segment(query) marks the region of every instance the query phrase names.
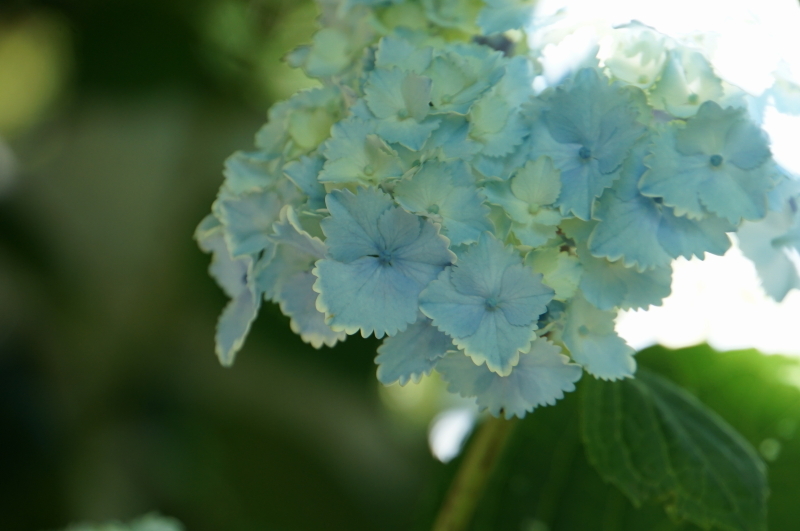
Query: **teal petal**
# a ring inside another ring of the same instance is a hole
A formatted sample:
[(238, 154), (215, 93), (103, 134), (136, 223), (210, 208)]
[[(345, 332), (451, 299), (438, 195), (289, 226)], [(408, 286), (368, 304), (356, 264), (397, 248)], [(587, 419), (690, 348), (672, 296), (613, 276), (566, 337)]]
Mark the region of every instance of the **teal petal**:
[(417, 319), (419, 294), (454, 257), (447, 248), (447, 240), (440, 236), (434, 225), (397, 207), (393, 207), (390, 197), (374, 189), (360, 189), (357, 194), (347, 191), (335, 191), (328, 195), (328, 208), (332, 216), (324, 220), (322, 228), (327, 238), (328, 257), (317, 262), (313, 273), (319, 278), (313, 287), (320, 295), (317, 301), (317, 308), (326, 313), (326, 323), (334, 330), (352, 334), (359, 330), (365, 338), (373, 333), (379, 338), (387, 334), (391, 336), (403, 330)]
[(582, 372), (579, 366), (570, 363), (567, 357), (563, 355), (558, 347), (544, 339), (535, 341), (530, 352), (520, 355), (519, 362), (508, 376), (502, 376), (490, 371), (486, 367), (475, 365), (470, 358), (459, 352), (452, 352), (438, 362), (436, 369), (448, 384), (448, 390), (466, 397), (476, 397), (477, 405), (482, 409), (488, 409), (491, 414), (497, 417), (504, 416), (509, 419), (515, 416), (522, 418), (525, 414), (540, 406), (553, 405), (567, 393), (575, 390), (575, 382), (580, 379)]
[(535, 335), (537, 317), (545, 312), (547, 303), (552, 299), (553, 291), (541, 283), (541, 277), (523, 265), (521, 257), (511, 248), (505, 246), (488, 233), (484, 233), (476, 245), (469, 247), (459, 258), (458, 264), (445, 271), (420, 294), (420, 308), (439, 329), (454, 338), (454, 343), (477, 363), (486, 363), (489, 370), (506, 376), (518, 360), (519, 352), (527, 352)]
[(394, 336), (386, 338), (378, 349), (378, 355), (374, 362), (378, 364), (377, 375), (378, 380), (386, 386), (397, 382), (402, 386), (409, 382), (419, 382), (422, 376), (430, 374), (440, 358), (453, 348), (452, 340), (446, 335), (433, 326), (429, 319), (422, 318), (403, 331)]
[(299, 160), (291, 162), (284, 166), (283, 170), (287, 177), (308, 197), (307, 204), (309, 209), (316, 210), (325, 208), (325, 196), (326, 194), (324, 186), (318, 181), (318, 177), (322, 170), (325, 160), (323, 156), (318, 155), (311, 157), (302, 156)]

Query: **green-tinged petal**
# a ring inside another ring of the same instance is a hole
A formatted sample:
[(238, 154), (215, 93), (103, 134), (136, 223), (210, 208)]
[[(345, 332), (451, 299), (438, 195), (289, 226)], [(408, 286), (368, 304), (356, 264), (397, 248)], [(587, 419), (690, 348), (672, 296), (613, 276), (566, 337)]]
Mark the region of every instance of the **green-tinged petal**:
[(561, 251), (554, 247), (546, 247), (532, 251), (526, 256), (525, 263), (538, 273), (543, 274), (543, 283), (555, 291), (554, 300), (565, 301), (571, 299), (577, 291), (582, 274), (582, 267), (577, 257)]

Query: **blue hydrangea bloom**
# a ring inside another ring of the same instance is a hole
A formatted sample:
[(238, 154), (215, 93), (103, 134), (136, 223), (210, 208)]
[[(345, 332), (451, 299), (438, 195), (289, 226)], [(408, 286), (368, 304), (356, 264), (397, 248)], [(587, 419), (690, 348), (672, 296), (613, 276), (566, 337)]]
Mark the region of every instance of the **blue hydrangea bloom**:
[(400, 332), (417, 319), (419, 294), (454, 258), (447, 245), (447, 240), (441, 236), (433, 224), (394, 206), (389, 196), (375, 189), (361, 189), (355, 194), (348, 191), (335, 191), (327, 196), (327, 205), (330, 215), (322, 224), (328, 250), (327, 257), (318, 261), (313, 272), (318, 278), (313, 289), (320, 294), (316, 307), (326, 314), (326, 323), (334, 330), (352, 334), (360, 330), (364, 338), (373, 333), (378, 338)]
[(564, 30), (541, 19), (531, 24), (532, 3), (527, 0), (325, 0), (313, 42), (290, 53), (285, 60), (320, 82), (273, 106), (251, 152), (237, 152), (226, 161), (222, 186), (209, 216), (196, 231), (201, 248), (213, 254), (211, 273), (232, 300), (221, 315), (216, 340), (219, 360), (230, 365), (264, 299), (277, 303), (295, 332), (314, 347), (331, 346), (353, 333), (386, 337), (376, 357), (378, 379), (385, 384), (415, 382), (437, 369), (455, 392), (474, 398), (494, 415), (519, 416), (572, 390), (583, 369), (602, 380), (631, 377), (636, 368), (633, 352), (614, 332), (613, 317), (620, 310), (658, 305), (670, 292), (672, 259), (725, 253), (737, 229), (742, 249), (754, 261), (769, 294), (779, 300), (800, 283), (791, 255), (800, 249), (799, 184), (771, 157), (767, 137), (753, 120), (763, 120), (768, 102), (794, 113), (798, 90), (779, 69), (772, 89), (755, 99), (719, 79), (703, 54), (636, 22), (604, 32), (603, 46), (559, 72), (551, 68), (569, 43), (557, 44)]
[(448, 390), (458, 393), (466, 397), (476, 397), (477, 405), (482, 409), (488, 409), (492, 415), (509, 419), (515, 416), (521, 417), (539, 406), (554, 405), (557, 400), (563, 398), (565, 392), (572, 392), (575, 388), (574, 383), (581, 378), (582, 372), (579, 366), (569, 363), (569, 359), (561, 353), (561, 349), (545, 339), (538, 339), (533, 345), (530, 351), (520, 355), (518, 364), (509, 376), (501, 376), (482, 365), (476, 365), (471, 359), (460, 352), (451, 352), (437, 364), (437, 370), (448, 383)]
[(532, 159), (544, 155), (550, 156), (561, 171), (562, 189), (558, 203), (564, 214), (571, 213), (583, 220), (590, 220), (594, 200), (618, 177), (618, 171), (634, 144), (645, 132), (645, 127), (637, 121), (638, 112), (629, 93), (616, 84), (611, 84), (593, 68), (585, 68), (580, 70), (566, 88), (556, 88), (546, 99), (543, 114), (543, 127), (537, 128), (532, 135)]
[(753, 220), (762, 219), (767, 213), (767, 193), (775, 185), (766, 135), (748, 119), (745, 110), (732, 108), (723, 109), (714, 102), (705, 102), (696, 115), (688, 120), (685, 126), (673, 125), (656, 137), (649, 157), (644, 160), (649, 169), (642, 177), (639, 186), (644, 195), (663, 198), (664, 203), (675, 208), (676, 215), (685, 215), (698, 219), (704, 218), (709, 211), (738, 225), (742, 219)]
[(440, 358), (453, 348), (452, 340), (433, 325), (430, 319), (423, 317), (416, 322), (394, 336), (386, 338), (378, 349), (378, 355), (374, 360), (378, 364), (377, 375), (379, 381), (387, 385), (397, 382), (402, 386), (410, 381), (418, 382), (422, 376), (430, 374)]
[(536, 322), (553, 296), (553, 291), (542, 284), (541, 277), (523, 265), (521, 256), (488, 233), (484, 233), (476, 245), (469, 247), (459, 258), (458, 264), (445, 269), (420, 295), (420, 310), (431, 319), (438, 328), (453, 338), (455, 344), (478, 364), (486, 363), (489, 370), (507, 376), (519, 359), (520, 352), (527, 352), (536, 336)]

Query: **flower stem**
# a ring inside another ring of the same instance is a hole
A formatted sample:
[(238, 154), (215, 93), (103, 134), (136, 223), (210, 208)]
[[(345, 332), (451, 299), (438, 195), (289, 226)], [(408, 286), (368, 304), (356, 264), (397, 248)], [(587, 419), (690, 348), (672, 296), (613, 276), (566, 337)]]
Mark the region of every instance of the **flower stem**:
[(480, 427), (472, 442), (469, 446), (452, 483), (431, 531), (465, 531), (480, 500), (487, 482), (516, 424), (516, 419), (506, 420), (500, 418), (490, 417)]

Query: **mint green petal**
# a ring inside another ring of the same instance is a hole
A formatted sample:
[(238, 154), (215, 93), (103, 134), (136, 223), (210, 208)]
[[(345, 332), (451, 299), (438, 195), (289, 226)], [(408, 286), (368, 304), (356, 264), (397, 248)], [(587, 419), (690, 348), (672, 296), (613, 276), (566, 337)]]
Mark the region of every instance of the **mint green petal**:
[(625, 341), (616, 334), (614, 327), (616, 312), (599, 310), (579, 295), (569, 302), (566, 312), (567, 317), (561, 339), (570, 352), (572, 359), (581, 365), (592, 375), (603, 380), (616, 380), (633, 376), (636, 369), (635, 352)]
[[(427, 115), (430, 100), (431, 80), (412, 73), (405, 72), (395, 67), (390, 69), (378, 69), (371, 72), (364, 88), (365, 100), (371, 112), (380, 120), (399, 115), (401, 119), (411, 118), (417, 121), (424, 119)], [(412, 113), (412, 109), (419, 113), (417, 107), (420, 102), (424, 103), (424, 108), (419, 118)]]
[(534, 342), (531, 352), (520, 355), (519, 363), (509, 375), (504, 377), (489, 371), (484, 367), (475, 365), (469, 358), (460, 353), (452, 352), (439, 361), (436, 368), (448, 385), (448, 390), (466, 397), (476, 397), (478, 406), (482, 409), (488, 409), (491, 414), (497, 417), (502, 415), (509, 419), (514, 416), (521, 417), (539, 406), (552, 405), (564, 396), (564, 392), (575, 391), (574, 383), (581, 378), (582, 372), (579, 366), (570, 363), (567, 357), (563, 355), (558, 347), (542, 338)]
[(270, 191), (257, 191), (231, 197), (220, 197), (215, 203), (213, 208), (225, 229), (226, 239), (234, 257), (257, 253), (269, 246), (269, 241), (268, 237), (272, 230), (272, 224), (277, 220), (283, 203), (277, 193)]
[(401, 177), (405, 171), (397, 152), (389, 146), (376, 134), (378, 122), (365, 120), (352, 116), (334, 125), (331, 134), (331, 138), (325, 143), (324, 154), (327, 160), (318, 178), (319, 182), (344, 183), (379, 183), (388, 179)]
[(486, 6), (478, 13), (477, 23), (482, 30), (484, 34), (491, 34), (500, 33), (510, 30), (524, 28), (533, 24), (533, 15), (535, 7), (535, 1), (527, 0), (485, 0)]
[(393, 36), (388, 36), (381, 39), (375, 57), (375, 64), (377, 68), (386, 69), (390, 69), (394, 67), (407, 72), (422, 73), (429, 65), (431, 61), (433, 50), (430, 46), (420, 47), (404, 39)]
[(664, 110), (679, 118), (687, 118), (695, 114), (700, 105), (709, 100), (719, 100), (724, 94), (721, 80), (715, 75), (709, 61), (699, 52), (691, 51), (687, 49), (674, 49), (667, 52), (668, 56), (660, 80), (650, 89), (650, 100), (655, 108)]
[(313, 291), (312, 287), (317, 278), (308, 270), (294, 275), (284, 282), (276, 299), (283, 313), (291, 318), (290, 324), (292, 331), (299, 335), (303, 341), (318, 349), (325, 345), (331, 347), (346, 338), (346, 334), (342, 332), (334, 332), (325, 322), (325, 315), (316, 308), (317, 293)]
[(279, 170), (280, 161), (270, 157), (261, 152), (247, 152), (237, 151), (226, 159), (223, 173), (225, 177), (224, 187), (234, 195), (238, 195), (249, 192), (253, 192), (276, 186), (278, 180), (282, 177)]
[(289, 163), (284, 166), (283, 170), (286, 175), (308, 198), (307, 204), (309, 209), (316, 210), (325, 208), (325, 187), (317, 180), (325, 162), (325, 158), (319, 155), (311, 157), (303, 156), (298, 160)]
[(582, 267), (577, 257), (561, 251), (555, 246), (532, 250), (525, 258), (525, 264), (532, 268), (535, 272), (543, 275), (542, 283), (554, 290), (553, 299), (560, 301), (566, 301), (574, 296), (578, 288), (582, 274)]
[(651, 305), (660, 305), (664, 297), (668, 296), (671, 290), (671, 268), (658, 268), (641, 272), (633, 268), (626, 268), (620, 261), (614, 262), (592, 256), (585, 244), (578, 244), (577, 248), (578, 256), (583, 268), (580, 287), (588, 301), (601, 310), (609, 310), (616, 307), (633, 308), (645, 308)]
[(466, 114), (472, 104), (504, 75), (502, 54), (487, 47), (469, 44), (449, 46), (446, 52), (434, 58), (425, 74), (433, 80), (431, 99), (433, 106), (431, 111), (437, 113), (452, 113)]
[(326, 243), (330, 257), (335, 260), (343, 262), (350, 262), (367, 255), (375, 254), (384, 241), (378, 226), (378, 221), (383, 213), (392, 207), (393, 203), (390, 196), (374, 188), (360, 188), (355, 195), (348, 190), (336, 190), (327, 195), (326, 202), (331, 217), (322, 220), (322, 228), (326, 236)]
[(423, 375), (429, 375), (441, 357), (453, 348), (452, 340), (436, 328), (429, 319), (423, 318), (412, 324), (405, 330), (394, 336), (386, 338), (378, 349), (378, 355), (374, 361), (378, 365), (377, 374), (378, 380), (386, 386), (398, 382), (402, 386), (409, 382), (418, 382)]
[(561, 192), (560, 170), (556, 169), (550, 157), (543, 155), (534, 160), (528, 161), (511, 180), (510, 184), (513, 195), (529, 205), (541, 206), (550, 205), (556, 202)]
[(520, 145), (528, 134), (525, 119), (510, 106), (502, 94), (489, 94), (470, 108), (469, 115), (470, 124), (469, 139), (481, 145), (481, 153), (489, 157), (502, 157), (512, 152), (514, 147)]

